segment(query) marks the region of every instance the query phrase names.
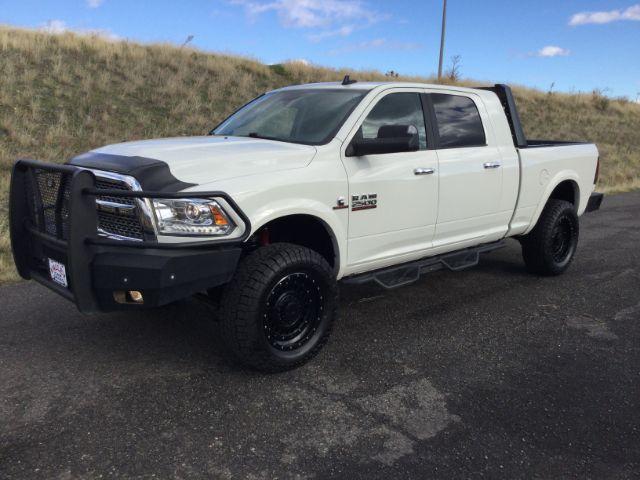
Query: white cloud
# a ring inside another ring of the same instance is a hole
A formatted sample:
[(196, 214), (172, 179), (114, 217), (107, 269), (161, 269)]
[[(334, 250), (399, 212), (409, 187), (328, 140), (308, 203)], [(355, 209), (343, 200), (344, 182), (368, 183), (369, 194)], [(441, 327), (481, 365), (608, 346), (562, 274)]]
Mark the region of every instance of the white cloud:
[(101, 6), (104, 2), (106, 0), (86, 0), (88, 7), (93, 8), (97, 8)]
[(331, 50), (327, 53), (331, 55), (337, 55), (345, 53), (349, 53), (357, 51), (377, 49), (378, 50), (392, 50), (396, 51), (405, 50), (405, 51), (412, 50), (416, 50), (422, 48), (421, 44), (410, 42), (404, 42), (390, 41), (385, 38), (378, 38), (370, 40), (347, 45), (343, 47)]
[(243, 6), (248, 15), (253, 16), (272, 11), (277, 13), (283, 25), (289, 27), (305, 28), (324, 27), (350, 20), (364, 20), (368, 22), (378, 21), (384, 16), (369, 7), (359, 0), (274, 0), (269, 2), (248, 0), (230, 0), (231, 4)]
[(542, 57), (546, 57), (567, 56), (571, 54), (570, 50), (562, 48), (557, 46), (550, 45), (544, 47), (534, 54), (535, 56)]
[(581, 12), (573, 15), (569, 21), (569, 25), (574, 26), (590, 24), (605, 24), (617, 21), (627, 20), (632, 21), (640, 21), (640, 4), (635, 4), (623, 10), (618, 9), (609, 11)]
[(72, 32), (80, 35), (89, 36), (96, 36), (109, 41), (121, 41), (123, 38), (106, 29), (78, 29), (69, 27), (64, 21), (56, 19), (54, 20), (49, 20), (38, 29), (51, 34), (62, 34), (66, 32)]
[(350, 35), (356, 29), (354, 25), (345, 25), (333, 30), (329, 30), (318, 32), (320, 33), (311, 34), (307, 37), (310, 41), (314, 42), (318, 42), (327, 38), (336, 37), (345, 37)]
[(317, 42), (327, 38), (350, 35), (356, 28), (355, 23), (364, 27), (371, 25), (388, 17), (375, 10), (361, 0), (273, 0), (269, 1), (257, 0), (229, 0), (230, 4), (242, 7), (249, 18), (255, 19), (259, 15), (271, 12), (276, 13), (283, 27), (292, 28), (317, 29), (316, 33), (309, 35), (309, 40)]

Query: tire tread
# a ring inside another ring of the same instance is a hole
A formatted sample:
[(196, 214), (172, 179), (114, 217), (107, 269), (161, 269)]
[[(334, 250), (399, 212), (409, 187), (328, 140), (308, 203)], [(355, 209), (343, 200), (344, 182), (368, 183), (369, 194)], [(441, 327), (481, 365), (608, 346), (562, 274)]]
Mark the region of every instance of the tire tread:
[[(236, 360), (246, 365), (262, 371), (273, 372), (288, 370), (300, 366), (315, 356), (322, 348), (327, 343), (337, 311), (337, 288), (333, 272), (326, 260), (315, 251), (297, 245), (285, 243), (275, 243), (258, 249), (242, 259), (234, 277), (223, 291), (220, 309), (220, 323), (221, 333), (226, 347)], [(293, 362), (283, 362), (271, 355), (267, 349), (263, 348), (256, 330), (256, 319), (260, 309), (260, 301), (268, 284), (282, 269), (295, 264), (310, 265), (318, 269), (331, 280), (327, 294), (332, 296), (328, 302), (330, 308), (327, 327), (312, 349), (301, 358)]]
[[(568, 263), (560, 268), (550, 259), (548, 249), (548, 243), (554, 227), (559, 218), (569, 210), (575, 218), (576, 229), (580, 228), (578, 222), (574, 207), (570, 202), (564, 200), (554, 199), (550, 199), (542, 212), (538, 221), (534, 228), (525, 236), (521, 240), (523, 260), (528, 271), (535, 274), (546, 276), (558, 275), (564, 272), (568, 268), (572, 261), (575, 254), (575, 249)], [(578, 235), (578, 229), (575, 234)]]

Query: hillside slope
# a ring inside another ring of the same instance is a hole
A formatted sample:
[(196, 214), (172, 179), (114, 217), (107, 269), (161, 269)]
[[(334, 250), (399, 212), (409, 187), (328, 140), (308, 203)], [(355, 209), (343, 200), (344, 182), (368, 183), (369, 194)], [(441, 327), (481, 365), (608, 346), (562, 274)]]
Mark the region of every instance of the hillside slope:
[[(244, 58), (213, 54), (165, 45), (141, 45), (125, 42), (108, 42), (101, 39), (70, 34), (58, 35), (0, 27), (0, 281), (15, 279), (7, 231), (7, 199), (10, 168), (15, 158), (26, 157), (62, 162), (78, 153), (106, 144), (141, 138), (201, 134), (208, 131), (237, 107), (264, 91), (291, 84), (340, 79), (348, 72), (293, 63), (269, 66)], [(640, 187), (640, 105), (587, 94), (550, 94), (517, 87), (515, 92), (527, 135), (532, 138), (569, 139), (587, 139), (598, 143), (602, 156), (600, 189), (605, 191), (622, 190)], [(356, 78), (363, 80), (385, 80), (380, 72), (349, 72)], [(426, 78), (421, 79), (401, 77), (401, 80), (431, 81)]]

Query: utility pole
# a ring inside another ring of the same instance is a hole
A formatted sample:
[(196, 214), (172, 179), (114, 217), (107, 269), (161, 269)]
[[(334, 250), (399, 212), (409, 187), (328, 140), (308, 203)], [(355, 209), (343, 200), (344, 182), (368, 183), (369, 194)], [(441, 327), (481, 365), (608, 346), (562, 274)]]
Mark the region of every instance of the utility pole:
[(442, 26), (441, 31), (441, 39), (440, 50), (439, 61), (438, 76), (438, 80), (442, 79), (443, 58), (445, 38), (446, 20), (447, 0), (443, 0)]

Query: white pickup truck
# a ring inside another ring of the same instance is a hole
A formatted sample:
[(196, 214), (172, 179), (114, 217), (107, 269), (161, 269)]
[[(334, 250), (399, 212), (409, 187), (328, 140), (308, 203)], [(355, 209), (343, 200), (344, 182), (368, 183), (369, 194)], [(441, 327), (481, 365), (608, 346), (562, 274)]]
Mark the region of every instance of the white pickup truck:
[(603, 196), (594, 192), (600, 159), (594, 144), (526, 140), (510, 89), (505, 85), (477, 89), (412, 83), (361, 83), (346, 78), (342, 83), (298, 85), (269, 92), (243, 106), (206, 136), (128, 142), (96, 149), (60, 165), (27, 160), (16, 161), (12, 178), (10, 204), (11, 239), (16, 267), (23, 278), (36, 280), (76, 303), (82, 312), (155, 307), (194, 295), (217, 303), (217, 316), (229, 350), (243, 363), (270, 372), (296, 367), (313, 357), (327, 341), (337, 309), (337, 281), (356, 282), (375, 281), (389, 289), (415, 280), (423, 273), (442, 267), (458, 270), (477, 264), (479, 254), (502, 246), (508, 236), (520, 240), (526, 269), (541, 275), (558, 275), (568, 268), (577, 248), (580, 215), (599, 208)]

